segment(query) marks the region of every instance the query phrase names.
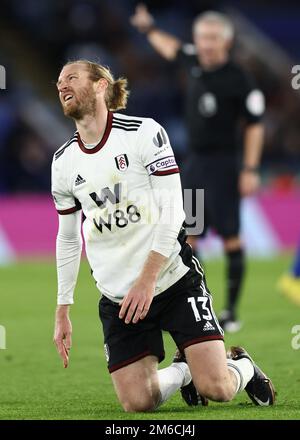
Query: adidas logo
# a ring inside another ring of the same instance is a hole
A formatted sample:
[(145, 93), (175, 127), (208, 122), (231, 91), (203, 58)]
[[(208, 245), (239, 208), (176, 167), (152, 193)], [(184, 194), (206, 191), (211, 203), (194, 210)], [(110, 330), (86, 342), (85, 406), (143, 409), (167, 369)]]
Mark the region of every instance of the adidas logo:
[(215, 327), (211, 324), (209, 323), (211, 322), (207, 321), (203, 328), (203, 331), (215, 330)]
[(84, 180), (78, 173), (76, 180), (75, 181), (75, 186), (77, 186), (86, 182), (85, 178)]

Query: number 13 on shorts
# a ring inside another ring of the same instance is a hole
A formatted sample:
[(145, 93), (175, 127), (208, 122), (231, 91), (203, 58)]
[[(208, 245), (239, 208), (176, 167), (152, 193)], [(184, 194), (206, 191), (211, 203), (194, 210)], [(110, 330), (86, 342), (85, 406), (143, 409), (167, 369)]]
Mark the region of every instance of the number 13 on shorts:
[[(193, 297), (189, 297), (187, 300), (191, 305), (192, 310), (194, 314), (196, 322), (201, 321), (201, 315), (204, 320), (212, 320), (212, 316), (209, 309), (206, 306), (207, 302), (209, 298), (207, 297), (198, 297), (196, 303), (196, 299)], [(197, 307), (198, 303), (200, 305), (201, 303), (201, 310)]]

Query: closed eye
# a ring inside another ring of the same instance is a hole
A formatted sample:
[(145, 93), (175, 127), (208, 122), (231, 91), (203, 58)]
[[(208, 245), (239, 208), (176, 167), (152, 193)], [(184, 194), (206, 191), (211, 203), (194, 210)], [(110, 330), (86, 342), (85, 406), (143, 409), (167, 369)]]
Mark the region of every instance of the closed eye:
[[(68, 80), (77, 79), (78, 77), (78, 76), (74, 74), (70, 74), (67, 76)], [(62, 81), (60, 78), (56, 84), (57, 87), (59, 87)]]

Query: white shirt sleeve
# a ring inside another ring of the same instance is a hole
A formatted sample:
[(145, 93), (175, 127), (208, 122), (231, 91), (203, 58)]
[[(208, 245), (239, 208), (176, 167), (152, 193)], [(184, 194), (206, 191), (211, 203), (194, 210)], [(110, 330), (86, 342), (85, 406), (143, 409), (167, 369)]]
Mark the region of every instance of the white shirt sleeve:
[(68, 183), (64, 171), (64, 163), (61, 158), (56, 159), (54, 155), (51, 170), (51, 190), (57, 212), (62, 215), (70, 214), (77, 211), (81, 209), (81, 205), (79, 201), (75, 198), (68, 186)]
[(59, 226), (56, 244), (56, 253), (57, 275), (58, 282), (57, 303), (60, 305), (73, 304), (73, 297), (79, 269), (82, 246), (81, 227), (81, 206), (77, 199), (73, 195), (71, 190), (68, 186), (66, 167), (62, 158), (54, 156), (52, 164), (51, 189), (55, 205), (59, 215)]
[(74, 291), (78, 275), (82, 248), (81, 225), (81, 213), (77, 211), (69, 215), (59, 215), (59, 226), (56, 244), (56, 255), (57, 271), (58, 285), (57, 304), (62, 305), (73, 304)]
[(144, 127), (139, 139), (139, 148), (141, 160), (149, 175), (151, 187), (154, 190), (155, 198), (159, 208), (159, 218), (155, 230), (151, 250), (158, 252), (166, 257), (170, 257), (174, 249), (179, 232), (185, 217), (183, 206), (182, 191), (179, 170), (167, 133), (159, 124), (152, 119), (148, 119), (143, 123)]
[(172, 175), (161, 177), (155, 176), (151, 176), (151, 182), (152, 188), (159, 190), (159, 194), (158, 203), (160, 211), (159, 221), (156, 227), (151, 249), (167, 257), (169, 257), (172, 253), (180, 230), (185, 218), (183, 207), (181, 184), (179, 174)]

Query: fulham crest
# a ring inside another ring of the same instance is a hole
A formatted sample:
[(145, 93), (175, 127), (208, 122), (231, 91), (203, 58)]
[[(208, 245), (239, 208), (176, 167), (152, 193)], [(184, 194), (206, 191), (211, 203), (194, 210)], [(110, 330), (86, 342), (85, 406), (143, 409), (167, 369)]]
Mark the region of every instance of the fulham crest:
[(127, 155), (126, 154), (122, 154), (115, 157), (115, 159), (116, 165), (119, 170), (119, 171), (123, 172), (127, 170), (129, 164)]

